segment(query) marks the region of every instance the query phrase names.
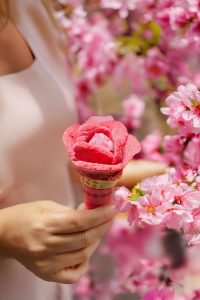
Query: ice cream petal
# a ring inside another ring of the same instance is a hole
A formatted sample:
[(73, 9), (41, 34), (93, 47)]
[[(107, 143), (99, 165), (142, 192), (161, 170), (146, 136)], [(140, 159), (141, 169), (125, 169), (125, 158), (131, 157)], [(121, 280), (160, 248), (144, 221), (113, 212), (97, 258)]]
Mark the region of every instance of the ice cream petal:
[(138, 140), (132, 135), (128, 135), (125, 146), (124, 150), (123, 159), (123, 167), (125, 167), (132, 158), (141, 151), (141, 146)]
[(104, 134), (102, 133), (95, 133), (92, 138), (89, 142), (90, 145), (94, 145), (94, 146), (106, 149), (108, 151), (113, 152), (114, 148), (114, 146), (112, 140)]
[(126, 127), (121, 122), (117, 121), (113, 121), (112, 123), (107, 124), (111, 131), (112, 138), (114, 145), (114, 151), (113, 164), (118, 164), (121, 160), (122, 162), (123, 156), (124, 148), (128, 134)]
[(101, 173), (106, 175), (107, 174), (115, 173), (120, 171), (123, 169), (123, 165), (122, 163), (116, 164), (118, 165), (104, 164), (94, 163), (82, 161), (73, 161), (74, 164), (80, 172), (81, 171), (91, 173)]
[(101, 148), (90, 144), (85, 142), (80, 142), (82, 143), (76, 143), (74, 146), (74, 152), (77, 160), (94, 163), (103, 164), (111, 164), (113, 159), (113, 154), (105, 148)]
[(76, 141), (78, 136), (78, 132), (80, 125), (76, 124), (75, 124), (69, 128), (65, 131), (63, 135), (63, 139), (62, 140), (65, 146), (68, 150), (68, 154), (73, 161), (75, 159), (74, 148), (74, 144)]
[[(136, 154), (141, 150), (140, 144), (135, 137), (129, 135), (125, 126), (120, 122), (116, 121), (110, 116), (106, 117), (91, 117), (87, 122), (82, 125), (75, 125), (69, 128), (65, 133), (63, 137), (63, 141), (74, 164), (80, 172), (83, 172), (95, 174), (100, 174), (103, 176), (109, 176), (121, 171), (132, 158)], [(111, 149), (113, 145), (115, 149)]]
[(96, 133), (102, 133), (108, 137), (111, 138), (111, 132), (109, 128), (102, 126), (97, 127), (96, 124), (88, 124), (86, 123), (81, 126), (80, 127), (78, 133), (77, 141), (80, 142), (89, 142), (91, 139), (95, 134)]

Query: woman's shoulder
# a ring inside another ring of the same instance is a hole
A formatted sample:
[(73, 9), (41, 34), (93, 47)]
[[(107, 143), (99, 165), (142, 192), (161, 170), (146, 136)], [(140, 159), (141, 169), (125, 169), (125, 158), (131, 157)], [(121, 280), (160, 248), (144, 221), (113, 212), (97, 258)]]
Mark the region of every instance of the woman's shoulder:
[(16, 29), (14, 25), (13, 25), (9, 20), (0, 32), (0, 43), (1, 47), (0, 48), (0, 76), (2, 76), (10, 74), (17, 73), (28, 68), (33, 64), (34, 58), (30, 49), (24, 39), (21, 35)]
[(23, 36), (32, 50), (35, 56), (41, 60), (47, 67), (52, 69), (54, 73), (54, 69), (58, 68), (60, 73), (62, 68), (64, 73), (67, 74), (67, 69), (65, 55), (65, 42), (62, 33), (52, 21), (46, 9), (42, 3), (42, 1), (22, 0), (10, 0), (11, 18), (13, 23)]

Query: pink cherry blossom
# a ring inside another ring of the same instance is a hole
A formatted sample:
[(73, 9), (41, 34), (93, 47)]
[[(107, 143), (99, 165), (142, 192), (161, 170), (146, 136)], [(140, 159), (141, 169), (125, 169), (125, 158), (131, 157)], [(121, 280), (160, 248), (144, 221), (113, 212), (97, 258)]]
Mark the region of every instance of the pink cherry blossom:
[[(174, 228), (179, 230), (188, 226), (188, 223), (193, 223), (194, 219), (193, 212), (200, 207), (200, 191), (196, 190), (192, 187), (185, 183), (182, 183), (178, 185), (173, 183), (172, 178), (167, 174), (144, 180), (140, 185), (138, 189), (138, 195), (133, 193), (131, 198), (130, 194), (127, 189), (123, 188), (119, 189), (119, 191), (115, 193), (116, 204), (120, 210), (128, 213), (128, 219), (130, 224), (137, 223), (144, 223), (152, 225), (164, 225), (170, 228)], [(127, 201), (129, 201), (131, 205), (128, 205)], [(134, 200), (130, 199), (134, 196)], [(144, 196), (141, 196), (142, 192)]]
[(160, 192), (160, 191), (155, 189), (152, 193), (152, 195), (147, 195), (140, 197), (138, 203), (137, 201), (137, 206), (139, 217), (142, 221), (148, 224), (153, 225), (157, 225), (161, 224), (165, 222), (165, 216), (164, 214), (166, 210), (170, 207), (170, 204), (166, 202), (162, 201), (162, 196)]
[(131, 206), (130, 202), (128, 201), (130, 196), (131, 196), (131, 192), (126, 188), (124, 187), (120, 187), (120, 188), (116, 190), (114, 195), (116, 208), (121, 212), (128, 212)]
[(168, 228), (172, 228), (180, 231), (185, 225), (190, 224), (194, 221), (193, 217), (191, 212), (186, 210), (182, 205), (179, 205), (175, 204), (165, 212), (166, 222)]
[(186, 227), (185, 228), (186, 235), (189, 235), (190, 239), (188, 240), (190, 240), (194, 237), (199, 234), (200, 230), (200, 209), (198, 208), (193, 211), (193, 222)]
[(127, 216), (127, 220), (129, 224), (133, 224), (136, 222), (138, 222), (138, 211), (136, 205), (134, 201), (130, 201), (131, 197), (131, 193), (128, 189), (124, 187), (121, 187), (117, 189), (114, 194), (114, 203), (116, 206), (117, 210), (118, 210), (122, 213), (127, 213), (128, 217)]
[(170, 108), (163, 108), (162, 111), (164, 114), (168, 115), (168, 124), (172, 127), (180, 127), (180, 130), (188, 132), (192, 130), (197, 134), (200, 130), (200, 116), (199, 112), (200, 104), (200, 93), (197, 87), (193, 84), (189, 84), (185, 86), (180, 86), (176, 92), (175, 92), (166, 99), (166, 101)]
[(186, 184), (180, 184), (179, 186), (174, 188), (174, 203), (181, 205), (185, 208), (189, 210), (195, 209), (199, 207), (200, 205), (200, 192), (198, 191), (192, 190), (194, 189), (190, 187)]
[(155, 176), (151, 178), (148, 178), (144, 180), (140, 183), (140, 188), (143, 192), (147, 193), (151, 193), (153, 191), (154, 187), (155, 189), (158, 188), (162, 191), (169, 191), (171, 190), (170, 187), (172, 183), (172, 179), (169, 174), (163, 174), (165, 175)]
[(192, 138), (185, 149), (184, 154), (184, 160), (188, 165), (194, 169), (199, 166), (200, 166), (200, 137), (198, 136), (196, 136)]

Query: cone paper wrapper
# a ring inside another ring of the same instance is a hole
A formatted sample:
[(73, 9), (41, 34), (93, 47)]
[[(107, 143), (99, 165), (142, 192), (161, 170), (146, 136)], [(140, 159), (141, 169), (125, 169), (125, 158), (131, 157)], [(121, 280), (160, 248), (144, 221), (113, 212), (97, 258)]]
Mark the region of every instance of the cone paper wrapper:
[(90, 174), (84, 174), (82, 171), (80, 175), (80, 179), (83, 189), (84, 199), (87, 209), (92, 209), (111, 203), (114, 189), (116, 185), (117, 182), (121, 176), (121, 172), (118, 173), (114, 176), (110, 175), (105, 178), (105, 173), (102, 180), (102, 174)]

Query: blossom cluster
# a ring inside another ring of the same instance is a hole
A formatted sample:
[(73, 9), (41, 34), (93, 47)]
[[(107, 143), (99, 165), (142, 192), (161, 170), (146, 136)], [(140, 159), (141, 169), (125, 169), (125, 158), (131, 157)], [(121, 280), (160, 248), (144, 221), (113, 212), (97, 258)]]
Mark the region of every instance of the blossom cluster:
[[(162, 109), (163, 113), (167, 114), (169, 127), (177, 128), (177, 135), (165, 136), (163, 143), (163, 158), (169, 163), (169, 168), (166, 174), (146, 179), (134, 187), (131, 191), (124, 187), (117, 189), (115, 193), (115, 203), (118, 211), (124, 215), (128, 222), (116, 220), (108, 236), (103, 250), (105, 254), (111, 252), (115, 255), (115, 270), (112, 278), (103, 285), (95, 283), (90, 291), (95, 299), (105, 299), (105, 291), (109, 300), (116, 295), (126, 292), (139, 294), (144, 299), (180, 299), (187, 300), (198, 299), (200, 291), (198, 285), (192, 285), (195, 281), (199, 282), (200, 266), (198, 255), (200, 248), (200, 137), (199, 125), (200, 117), (198, 112), (199, 90), (193, 83), (188, 85), (178, 87), (177, 91), (169, 95), (166, 100), (167, 107)], [(155, 134), (146, 138), (143, 142), (147, 149), (150, 144), (148, 151), (158, 156), (155, 145), (160, 144), (160, 136)], [(172, 234), (172, 239), (166, 242), (166, 230)], [(190, 290), (185, 291), (188, 281)], [(195, 257), (195, 268), (192, 263)], [(177, 289), (182, 290), (177, 295)], [(175, 244), (178, 238), (179, 244)], [(89, 276), (87, 280), (93, 280)], [(81, 281), (77, 288), (81, 286)]]
[(137, 228), (128, 226), (126, 220), (120, 217), (116, 219), (111, 230), (107, 236), (105, 245), (101, 250), (103, 257), (114, 257), (115, 266), (111, 278), (103, 281), (97, 280), (99, 270), (91, 269), (88, 275), (82, 278), (75, 288), (75, 294), (81, 296), (80, 299), (91, 299), (106, 300), (115, 299), (115, 295), (121, 295), (121, 299), (126, 299), (126, 295), (136, 295), (141, 297), (138, 299), (153, 300), (192, 300), (199, 299), (200, 292), (199, 287), (199, 274), (200, 270), (199, 247), (191, 248), (191, 246), (185, 254), (184, 242), (179, 234), (173, 230), (164, 231), (160, 230), (156, 227), (148, 226)]
[[(199, 88), (193, 84), (189, 84), (180, 86), (175, 92), (170, 94), (166, 99), (167, 107), (163, 108), (162, 112), (168, 116), (167, 121), (170, 127), (178, 129), (176, 135), (171, 135), (165, 136), (163, 143), (163, 156), (168, 163), (169, 167), (167, 174), (146, 179), (133, 188), (131, 191), (124, 187), (119, 188), (115, 194), (115, 199), (116, 205), (120, 212), (126, 213), (129, 224), (134, 228), (140, 228), (151, 230), (156, 228), (158, 232), (165, 230), (175, 230), (181, 237), (187, 257), (185, 265), (182, 269), (175, 270), (171, 267), (167, 268), (167, 278), (170, 279), (170, 284), (166, 283), (163, 285), (160, 280), (161, 271), (166, 264), (162, 261), (158, 254), (156, 262), (142, 255), (141, 259), (141, 263), (144, 261), (152, 266), (150, 279), (154, 278), (154, 282), (150, 281), (146, 286), (145, 290), (136, 289), (138, 293), (146, 299), (155, 299), (152, 297), (161, 297), (158, 299), (198, 299), (199, 295), (198, 286), (192, 286), (195, 275), (199, 283), (200, 265), (198, 259), (196, 261), (196, 269), (191, 268), (191, 260), (198, 256), (200, 241), (200, 223), (199, 223), (200, 211), (200, 130), (199, 126), (200, 116), (198, 109), (199, 103)], [(143, 273), (141, 279), (139, 280), (140, 284), (144, 283), (145, 279), (148, 274), (147, 268), (140, 266)], [(190, 283), (190, 293), (183, 292), (187, 282), (183, 282), (183, 278)], [(120, 263), (117, 268), (117, 273), (127, 269)], [(182, 286), (182, 291), (181, 296), (176, 294), (177, 286)], [(141, 276), (141, 271), (139, 271), (136, 276)], [(131, 292), (130, 286), (125, 287)], [(175, 247), (171, 254), (176, 252)], [(155, 151), (153, 145), (150, 149)], [(118, 260), (120, 257), (116, 251)], [(190, 256), (192, 251), (194, 256)], [(157, 144), (153, 141), (152, 145)], [(149, 236), (153, 237), (152, 232)]]
[[(194, 0), (60, 0), (56, 0), (57, 4), (56, 16), (66, 32), (67, 48), (67, 60), (74, 79), (79, 113), (82, 122), (93, 112), (89, 102), (98, 98), (97, 94), (108, 85), (113, 97), (121, 100), (121, 110), (117, 116), (125, 124), (129, 131), (137, 130), (142, 124), (142, 119), (145, 109), (145, 102), (149, 100), (162, 111), (164, 119), (174, 134), (164, 136), (163, 143), (161, 133), (156, 131), (146, 136), (142, 142), (141, 158), (146, 158), (167, 163), (169, 167), (165, 175), (146, 179), (130, 190), (124, 187), (119, 188), (115, 194), (115, 203), (124, 219), (116, 219), (108, 235), (102, 250), (104, 255), (113, 254), (116, 259), (111, 279), (102, 282), (94, 276), (95, 268), (91, 266), (89, 273), (75, 287), (76, 294), (82, 299), (110, 300), (119, 294), (137, 294), (144, 300), (158, 299), (191, 300), (200, 299), (199, 285), (194, 283), (199, 282), (200, 266), (199, 256), (200, 246), (200, 88), (200, 61), (199, 57), (200, 35), (200, 0)], [(166, 108), (162, 101), (166, 98)], [(97, 103), (98, 109), (102, 103)]]
[(166, 100), (168, 107), (161, 110), (164, 114), (168, 115), (168, 119), (167, 121), (170, 127), (174, 128), (178, 128), (178, 132), (185, 136), (191, 136), (191, 134), (200, 134), (200, 90), (193, 84), (188, 84), (185, 86), (180, 86), (177, 91), (171, 94)]
[(128, 219), (130, 224), (134, 224), (137, 226), (143, 226), (144, 224), (153, 225), (159, 225), (165, 228), (171, 228), (175, 229), (188, 237), (200, 233), (199, 221), (198, 221), (200, 210), (200, 190), (193, 186), (183, 182), (179, 184), (173, 183), (173, 179), (169, 174), (159, 176), (150, 178), (143, 181), (130, 192), (129, 190), (124, 187), (119, 188), (116, 192), (115, 195), (116, 204), (120, 211), (128, 213)]
[(108, 82), (111, 89), (115, 92), (128, 82), (128, 88), (121, 96), (122, 102), (132, 96), (137, 100), (131, 122), (129, 113), (127, 117), (130, 102), (124, 101), (122, 118), (134, 130), (140, 126), (140, 122), (134, 122), (135, 118), (141, 117), (141, 105), (137, 105), (138, 101), (144, 101), (147, 97), (159, 102), (178, 86), (191, 81), (199, 85), (200, 79), (199, 67), (198, 54), (200, 39), (200, 17), (198, 0), (171, 0), (163, 1), (147, 0), (143, 1), (133, 0), (114, 0), (110, 1), (104, 0), (78, 0), (74, 1), (68, 0), (57, 0), (59, 7), (55, 15), (65, 30), (68, 48), (67, 57), (74, 79), (79, 112), (81, 120), (85, 120), (92, 112), (88, 102), (91, 98), (94, 102), (97, 94)]
[(178, 87), (177, 91), (167, 97), (166, 102), (168, 106), (161, 109), (164, 114), (168, 116), (167, 122), (171, 128), (177, 128), (177, 135), (169, 135), (165, 136), (163, 143), (165, 159), (166, 159), (171, 168), (170, 172), (176, 182), (182, 182), (187, 183), (195, 188), (199, 188), (200, 184), (200, 115), (199, 111), (200, 105), (200, 93), (198, 87), (193, 84), (186, 84), (188, 85)]

